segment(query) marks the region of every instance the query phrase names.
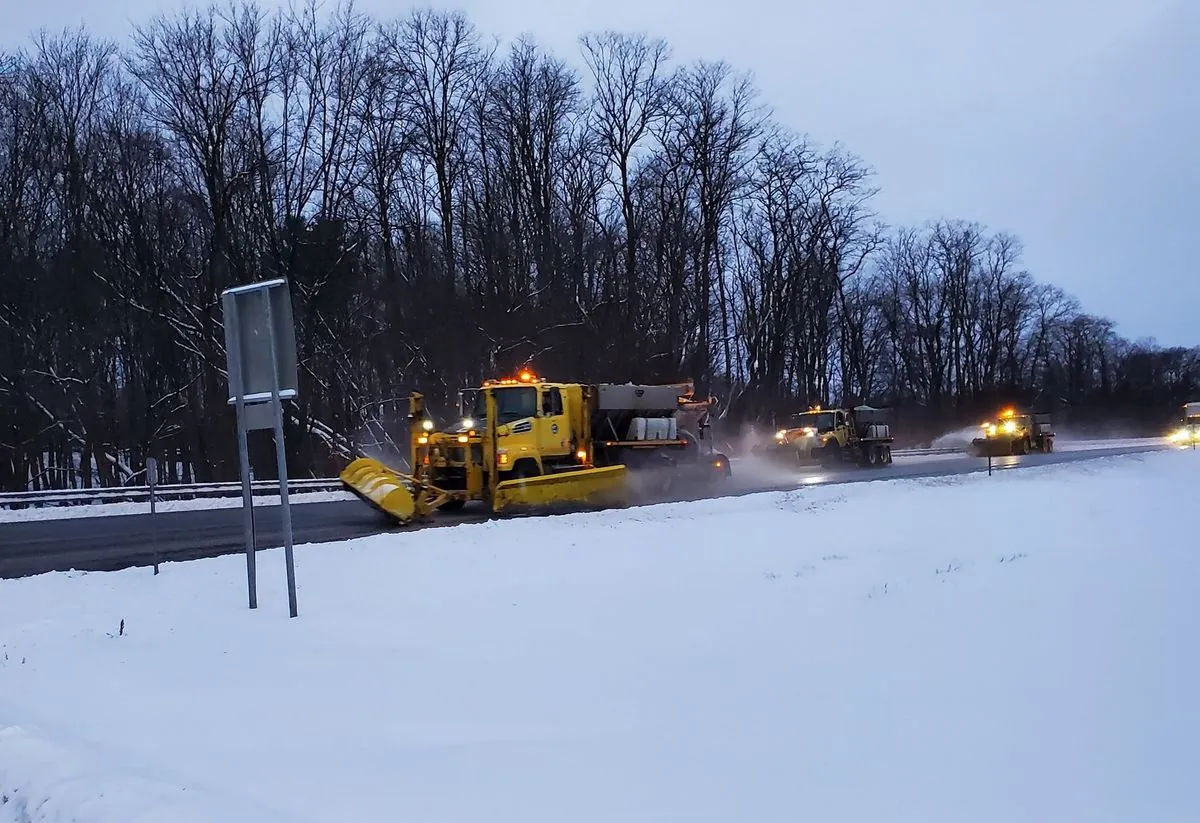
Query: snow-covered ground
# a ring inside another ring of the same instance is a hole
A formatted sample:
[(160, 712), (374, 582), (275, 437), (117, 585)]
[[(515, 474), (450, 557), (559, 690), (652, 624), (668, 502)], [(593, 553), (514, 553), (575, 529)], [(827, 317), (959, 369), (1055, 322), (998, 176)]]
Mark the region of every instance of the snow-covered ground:
[[(123, 515), (148, 514), (150, 510), (149, 502), (116, 502), (62, 506), (49, 506), (18, 509), (0, 507), (0, 523), (39, 520), (71, 519)], [(239, 495), (230, 497), (156, 501), (155, 508), (157, 512), (187, 511), (242, 507), (242, 499)], [(293, 492), (289, 494), (289, 504), (331, 502), (356, 499), (349, 492), (341, 491), (315, 492)], [(254, 494), (254, 506), (279, 506), (280, 495)]]
[(1114, 438), (1099, 440), (1074, 440), (1069, 438), (1055, 437), (1053, 445), (1054, 449), (1060, 451), (1076, 451), (1099, 450), (1118, 448), (1141, 448), (1168, 445), (1167, 439), (1162, 437), (1150, 438)]
[(300, 618), (288, 620), (281, 553), (260, 554), (259, 610), (246, 610), (243, 560), (237, 556), (104, 574), (54, 574), (0, 582), (0, 822), (438, 821), (922, 821), (1200, 821), (1194, 769), (1200, 758), (1200, 659), (1195, 655), (1200, 554), (1193, 514), (1200, 455), (1176, 450), (987, 475), (827, 487), (619, 511), (464, 525), (297, 548)]

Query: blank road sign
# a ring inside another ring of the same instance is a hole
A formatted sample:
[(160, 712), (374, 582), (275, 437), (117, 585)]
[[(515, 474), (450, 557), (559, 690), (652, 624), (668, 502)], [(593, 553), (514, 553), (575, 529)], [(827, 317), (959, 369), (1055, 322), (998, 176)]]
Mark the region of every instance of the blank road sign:
[(267, 402), (248, 403), (244, 408), (244, 415), (243, 419), (245, 427), (248, 431), (265, 430), (274, 429), (275, 423), (274, 404)]
[[(237, 356), (242, 366), (242, 392), (245, 402), (252, 403), (270, 400), (275, 380), (270, 356), (271, 348), (269, 334), (272, 325), (274, 330), (276, 361), (279, 375), (279, 394), (282, 399), (295, 398), (298, 392), (298, 368), (290, 293), (286, 280), (278, 279), (228, 289), (222, 295), (228, 362)], [(269, 297), (272, 324), (268, 322), (263, 292)], [(229, 402), (235, 403), (234, 388), (231, 384)]]

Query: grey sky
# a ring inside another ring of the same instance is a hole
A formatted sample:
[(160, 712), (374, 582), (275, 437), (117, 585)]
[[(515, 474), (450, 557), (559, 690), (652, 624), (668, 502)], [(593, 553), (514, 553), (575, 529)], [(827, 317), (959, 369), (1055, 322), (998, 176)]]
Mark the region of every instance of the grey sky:
[[(745, 0), (724, 4), (679, 0), (610, 0), (572, 3), (561, 0), (436, 0), (429, 5), (463, 8), (484, 33), (506, 41), (524, 32), (582, 68), (575, 39), (583, 31), (610, 28), (645, 31), (669, 40), (678, 59), (725, 59), (739, 69), (750, 70), (779, 121), (826, 144), (838, 141), (876, 168), (881, 216), (893, 223), (961, 216), (1022, 237), (1030, 272), (1077, 295), (1086, 310), (1115, 319), (1121, 333), (1131, 338), (1154, 337), (1163, 345), (1200, 345), (1200, 271), (1192, 257), (1191, 239), (1200, 214), (1200, 0)], [(55, 29), (84, 22), (97, 34), (123, 40), (131, 23), (183, 4), (177, 0), (43, 0), (14, 3), (5, 15), (4, 47), (19, 46), (36, 27)], [(377, 17), (401, 14), (409, 8), (392, 0), (358, 0), (358, 8)]]

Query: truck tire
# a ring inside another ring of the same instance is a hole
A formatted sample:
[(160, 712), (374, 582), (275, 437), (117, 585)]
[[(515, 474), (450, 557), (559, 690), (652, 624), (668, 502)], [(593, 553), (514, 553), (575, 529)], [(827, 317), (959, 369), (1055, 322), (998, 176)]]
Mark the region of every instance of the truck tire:
[(510, 475), (510, 479), (523, 479), (537, 477), (541, 474), (535, 460), (526, 458), (517, 461)]
[(892, 456), (891, 449), (890, 445), (883, 445), (882, 448), (884, 463), (884, 465), (891, 465), (893, 461), (892, 460)]

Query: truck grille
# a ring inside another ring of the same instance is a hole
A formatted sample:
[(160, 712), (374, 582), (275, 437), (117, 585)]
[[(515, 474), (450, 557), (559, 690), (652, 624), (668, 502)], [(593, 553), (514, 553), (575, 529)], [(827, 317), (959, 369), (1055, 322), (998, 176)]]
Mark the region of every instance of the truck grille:
[(459, 467), (445, 467), (437, 470), (434, 474), (433, 479), (433, 484), (446, 491), (453, 491), (464, 490), (467, 488), (466, 479), (466, 469)]

